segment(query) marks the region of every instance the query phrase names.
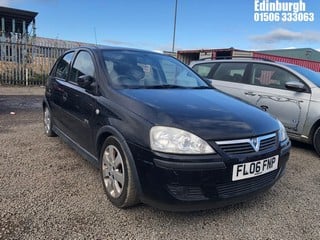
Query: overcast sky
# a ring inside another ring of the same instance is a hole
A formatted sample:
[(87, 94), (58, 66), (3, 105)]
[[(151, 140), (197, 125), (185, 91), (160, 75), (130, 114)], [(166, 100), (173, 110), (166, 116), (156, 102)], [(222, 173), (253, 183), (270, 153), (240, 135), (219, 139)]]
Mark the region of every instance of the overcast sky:
[[(173, 39), (174, 13), (176, 0), (54, 0), (0, 0), (0, 5), (4, 6), (38, 12), (36, 19), (37, 31), (37, 36), (59, 39), (102, 44), (107, 45), (132, 47), (153, 50), (171, 50)], [(305, 9), (296, 9), (296, 17), (304, 17), (309, 21), (272, 21), (262, 22), (260, 12), (256, 13), (256, 21), (254, 21), (255, 9), (264, 10), (262, 5), (256, 6), (254, 0), (178, 0), (176, 32), (176, 38), (175, 45), (177, 50), (213, 48), (227, 48), (232, 47), (245, 50), (291, 48), (295, 47), (300, 48), (308, 47), (320, 50), (320, 5), (318, 0), (278, 0), (285, 8), (294, 3), (304, 4)], [(272, 18), (279, 14), (293, 13), (293, 9), (291, 12), (286, 11), (278, 12), (266, 12), (268, 16)], [(256, 0), (260, 4), (265, 0)], [(269, 0), (269, 2), (275, 2), (276, 0)]]

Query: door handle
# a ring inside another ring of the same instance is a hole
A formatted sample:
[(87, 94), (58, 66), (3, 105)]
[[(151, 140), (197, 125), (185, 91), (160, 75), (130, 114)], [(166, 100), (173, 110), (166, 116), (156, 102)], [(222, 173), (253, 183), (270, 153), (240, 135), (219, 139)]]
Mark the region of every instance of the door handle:
[(245, 92), (245, 95), (252, 96), (256, 96), (256, 93), (252, 92)]
[(264, 105), (261, 105), (260, 107), (263, 111), (267, 111), (268, 110), (268, 106)]

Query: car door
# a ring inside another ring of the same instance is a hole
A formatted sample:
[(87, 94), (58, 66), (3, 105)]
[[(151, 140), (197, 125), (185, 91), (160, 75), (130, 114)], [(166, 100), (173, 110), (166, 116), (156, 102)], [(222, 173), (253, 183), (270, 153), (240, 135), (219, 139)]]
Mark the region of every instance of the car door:
[(306, 119), (310, 99), (311, 95), (305, 86), (306, 92), (299, 92), (287, 89), (285, 85), (288, 82), (300, 82), (304, 84), (297, 76), (285, 69), (278, 66), (262, 63), (253, 63), (252, 66), (249, 77), (250, 85), (248, 85), (243, 97), (249, 102), (266, 111), (278, 118), (282, 122), (289, 132), (294, 134), (299, 133), (302, 131), (304, 123)]
[[(82, 50), (77, 53), (77, 54), (71, 68), (68, 80), (63, 87), (64, 89), (62, 97), (65, 104), (63, 106), (64, 131), (70, 139), (88, 152), (92, 154), (94, 153), (92, 129), (91, 126), (95, 116), (95, 109), (96, 105), (95, 94), (95, 70), (93, 58), (89, 52)], [(78, 82), (80, 76), (89, 76), (93, 81), (91, 85), (91, 91), (89, 87), (85, 88), (81, 87)]]
[(66, 116), (65, 112), (67, 108), (69, 108), (70, 103), (66, 97), (67, 95), (66, 89), (67, 79), (69, 75), (71, 63), (74, 55), (73, 51), (67, 53), (58, 60), (56, 66), (53, 71), (50, 75), (51, 80), (47, 82), (51, 83), (51, 86), (48, 87), (47, 94), (55, 126), (61, 131), (68, 134), (68, 130), (67, 125), (68, 119), (64, 116)]
[[(247, 99), (246, 95), (248, 88), (247, 90), (249, 80), (247, 75), (249, 71), (248, 70), (250, 67), (250, 63), (246, 62), (233, 62), (221, 62), (212, 69), (208, 75), (208, 79), (212, 79), (212, 84), (215, 88), (220, 90), (233, 96), (239, 99), (247, 102), (251, 104), (253, 99)], [(252, 96), (253, 98), (257, 96)]]

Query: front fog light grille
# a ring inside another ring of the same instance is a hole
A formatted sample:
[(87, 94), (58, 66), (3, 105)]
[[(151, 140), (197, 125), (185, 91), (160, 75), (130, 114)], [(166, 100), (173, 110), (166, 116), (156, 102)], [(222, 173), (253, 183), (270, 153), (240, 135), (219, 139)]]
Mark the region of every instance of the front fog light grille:
[(169, 185), (167, 186), (171, 195), (175, 198), (179, 200), (186, 201), (190, 201), (203, 200), (207, 199), (203, 194), (203, 193), (200, 187), (194, 186), (187, 186), (173, 185)]
[(254, 192), (267, 186), (273, 183), (273, 182), (276, 178), (279, 171), (278, 169), (277, 171), (273, 171), (267, 174), (260, 176), (244, 180), (222, 184), (218, 184), (217, 186), (218, 194), (220, 198), (228, 198), (237, 196), (245, 194), (252, 192)]

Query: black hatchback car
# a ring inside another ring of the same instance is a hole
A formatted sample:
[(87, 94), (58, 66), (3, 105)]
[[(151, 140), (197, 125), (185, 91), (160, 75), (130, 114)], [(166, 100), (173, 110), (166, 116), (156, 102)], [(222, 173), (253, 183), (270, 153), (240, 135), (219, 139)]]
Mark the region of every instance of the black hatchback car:
[(269, 188), (283, 175), (288, 158), (291, 145), (283, 125), (267, 113), (215, 90), (185, 65), (175, 58), (158, 53), (140, 50), (106, 47), (86, 47), (69, 50), (58, 59), (51, 72), (47, 82), (43, 106), (45, 135), (52, 136), (58, 135), (101, 170), (102, 182), (108, 198), (116, 207), (123, 208), (143, 202), (159, 208), (171, 210), (191, 210), (215, 207), (242, 201), (257, 193)]

